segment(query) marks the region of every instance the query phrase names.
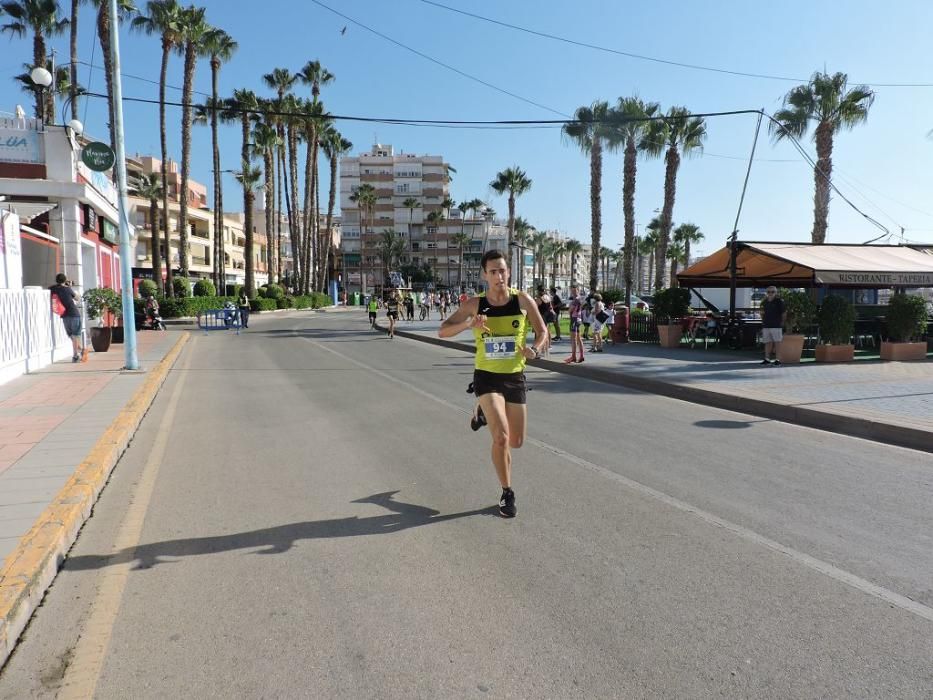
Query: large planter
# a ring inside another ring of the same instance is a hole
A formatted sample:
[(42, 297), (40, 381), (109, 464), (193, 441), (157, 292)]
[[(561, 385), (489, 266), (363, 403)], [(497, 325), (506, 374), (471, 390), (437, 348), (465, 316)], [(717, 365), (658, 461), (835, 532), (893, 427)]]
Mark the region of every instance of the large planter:
[(802, 355), (805, 339), (805, 335), (791, 334), (783, 335), (782, 342), (778, 345), (777, 354), (777, 359), (783, 364), (795, 364), (800, 363)]
[(124, 328), (121, 326), (115, 326), (111, 328), (112, 332), (112, 343), (119, 344), (124, 343)]
[(881, 343), (880, 356), (881, 360), (900, 361), (925, 360), (927, 352), (927, 342), (896, 342), (884, 341)]
[(112, 327), (91, 327), (90, 332), (92, 346), (95, 352), (108, 352), (112, 341)]
[(834, 345), (820, 344), (816, 346), (815, 355), (816, 362), (846, 362), (854, 360), (854, 344)]
[(679, 323), (671, 323), (669, 324), (659, 324), (657, 326), (661, 347), (666, 348), (679, 348), (682, 335), (682, 325)]

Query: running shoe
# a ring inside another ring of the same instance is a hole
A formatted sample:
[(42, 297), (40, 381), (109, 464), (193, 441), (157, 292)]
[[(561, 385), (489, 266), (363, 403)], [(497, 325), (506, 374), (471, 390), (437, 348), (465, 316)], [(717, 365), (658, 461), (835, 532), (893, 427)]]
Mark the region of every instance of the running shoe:
[(760, 364), (763, 365), (770, 365), (771, 363), (771, 361), (767, 359), (763, 359)]
[(773, 366), (779, 366), (782, 364), (780, 360), (774, 360), (772, 363)]
[(584, 357), (581, 356), (580, 358), (575, 361), (578, 363), (583, 363), (584, 361)]
[(480, 406), (477, 406), (475, 415), (471, 419), (470, 426), (473, 431), (478, 431), (482, 426), (487, 425), (487, 420)]
[(515, 503), (515, 496), (514, 491), (510, 488), (503, 488), (499, 504), (499, 511), (501, 516), (505, 518), (512, 518), (516, 516), (517, 510)]

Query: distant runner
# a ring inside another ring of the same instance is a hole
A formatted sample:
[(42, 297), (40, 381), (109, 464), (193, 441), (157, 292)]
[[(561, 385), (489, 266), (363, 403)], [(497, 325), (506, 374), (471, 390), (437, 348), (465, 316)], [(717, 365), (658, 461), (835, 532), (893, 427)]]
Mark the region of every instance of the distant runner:
[(390, 339), (394, 338), (395, 325), (399, 318), (399, 309), (401, 301), (397, 290), (393, 290), (386, 301), (387, 316), (389, 324), (388, 335)]
[(376, 321), (377, 317), (378, 305), (375, 295), (371, 295), (368, 304), (368, 314), (371, 328), (375, 328)]
[[(480, 404), (470, 425), (476, 430), (488, 421), (492, 442), (492, 460), (502, 489), (498, 510), (503, 517), (510, 518), (516, 515), (515, 495), (511, 485), (511, 448), (520, 448), (526, 435), (526, 385), (524, 371), (526, 359), (537, 359), (548, 341), (547, 329), (534, 301), (527, 293), (509, 287), (509, 269), (503, 252), (491, 250), (482, 256), (483, 279), (487, 282), (487, 293), (467, 299), (440, 327), (438, 334), (442, 338), (451, 337), (472, 328), (476, 344), (475, 368), (472, 387)], [(534, 345), (526, 344), (529, 320), (535, 332)]]

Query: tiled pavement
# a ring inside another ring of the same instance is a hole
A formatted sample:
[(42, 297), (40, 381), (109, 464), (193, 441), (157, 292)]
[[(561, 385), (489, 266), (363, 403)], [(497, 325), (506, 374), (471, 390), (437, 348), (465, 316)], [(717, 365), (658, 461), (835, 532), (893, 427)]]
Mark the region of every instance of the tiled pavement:
[(179, 339), (177, 331), (143, 332), (138, 334), (138, 356), (143, 372), (123, 372), (124, 357), (122, 344), (114, 344), (108, 353), (90, 353), (87, 363), (72, 364), (70, 360), (54, 364), (36, 373), (18, 378), (0, 386), (0, 563), (7, 556), (64, 484), (145, 379), (145, 371), (158, 363)]

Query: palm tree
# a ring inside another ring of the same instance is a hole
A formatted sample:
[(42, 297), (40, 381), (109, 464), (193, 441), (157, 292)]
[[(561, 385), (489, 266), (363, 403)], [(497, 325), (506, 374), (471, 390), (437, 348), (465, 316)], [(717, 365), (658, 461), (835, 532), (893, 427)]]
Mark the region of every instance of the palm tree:
[(558, 266), (566, 249), (564, 242), (555, 240), (550, 245), (548, 249), (548, 258), (552, 266), (552, 276), (551, 287), (557, 287), (557, 274)]
[[(111, 30), (109, 7), (109, 0), (92, 0), (97, 9), (97, 28), (98, 38), (103, 56), (109, 120), (108, 125), (111, 149), (116, 150), (116, 139), (114, 121), (113, 86), (113, 76), (111, 56)], [(118, 22), (137, 12), (137, 9), (131, 0), (117, 0)]]
[[(442, 201), (440, 205), (442, 209), (443, 219), (446, 223), (445, 232), (449, 238), (449, 223), (451, 210), (456, 207), (456, 203), (448, 194)], [(445, 260), (447, 283), (449, 287), (450, 281), (450, 258), (445, 254)], [(438, 250), (437, 239), (437, 234), (440, 233), (439, 228), (435, 237), (435, 249)]]
[(683, 262), (686, 266), (690, 264), (691, 244), (698, 243), (704, 239), (704, 235), (700, 230), (698, 225), (691, 223), (682, 223), (673, 231), (673, 240), (683, 244), (684, 253), (683, 258)]
[(275, 197), (274, 153), (280, 143), (275, 128), (263, 122), (257, 122), (253, 128), (252, 138), (253, 150), (255, 154), (262, 158), (264, 170), (264, 203), (265, 225), (266, 234), (270, 243), (269, 248), (271, 252), (269, 256), (269, 281), (280, 281), (281, 275), (279, 241), (275, 239), (274, 222), (274, 208), (272, 204)]
[(513, 166), (497, 173), (496, 178), (489, 185), (497, 194), (502, 195), (508, 191), (508, 206), (509, 210), (508, 227), (508, 236), (506, 248), (508, 253), (511, 267), (512, 250), (511, 245), (514, 232), (515, 208), (515, 200), (530, 189), (533, 181), (517, 166)]
[(334, 255), (334, 240), (330, 232), (335, 204), (338, 178), (338, 164), (342, 155), (349, 152), (352, 148), (352, 143), (343, 137), (336, 129), (331, 126), (325, 132), (322, 139), (322, 149), (329, 161), (330, 167), (330, 188), (326, 221), (326, 226), (328, 241), (328, 259)]
[(459, 288), (463, 291), (464, 246), (470, 243), (471, 239), (470, 236), (463, 231), (456, 233), (451, 237), (450, 242), (454, 244), (458, 247), (460, 253), (459, 258), (458, 283)]
[(77, 98), (79, 93), (76, 90), (78, 83), (77, 63), (78, 59), (78, 26), (79, 8), (83, 0), (71, 0), (70, 25), (70, 60), (69, 69), (70, 91), (69, 89), (71, 115), (72, 119), (78, 119), (78, 109)]
[[(70, 70), (66, 65), (54, 66), (53, 85), (56, 94), (74, 93), (78, 95), (86, 94), (87, 90), (79, 84), (76, 86), (72, 86), (70, 76)], [(26, 62), (23, 66), (24, 72), (14, 77), (15, 80), (20, 83), (22, 91), (32, 97), (35, 95), (36, 87), (31, 76), (31, 71), (35, 66)], [(52, 74), (53, 64), (50, 58), (46, 63), (46, 68)]]
[(201, 47), (201, 43), (211, 28), (205, 20), (205, 9), (192, 6), (183, 10), (180, 24), (182, 44), (184, 48), (184, 72), (182, 102), (182, 151), (181, 178), (179, 198), (179, 249), (180, 269), (182, 276), (188, 277), (188, 187), (191, 151), (192, 99), (196, 63)]
[(544, 284), (543, 273), (544, 248), (549, 240), (547, 233), (538, 231), (531, 236), (530, 243), (533, 253), (533, 273), (536, 278), (532, 283)]
[(432, 267), (432, 281), (436, 282), (439, 278), (438, 267), (438, 262), (437, 241), (439, 229), (444, 219), (444, 215), (442, 211), (430, 211), (426, 218), (427, 223), (434, 227), (434, 241), (435, 245), (434, 250), (434, 257), (435, 261)]
[(408, 231), (409, 245), (409, 251), (413, 251), (413, 236), (412, 232), (413, 212), (415, 208), (420, 208), (421, 206), (420, 202), (415, 197), (407, 197), (402, 203), (402, 207), (408, 209), (410, 214)]
[(212, 92), (210, 118), (213, 154), (214, 194), (214, 229), (215, 233), (214, 250), (216, 285), (219, 295), (224, 292), (226, 277), (223, 246), (223, 200), (220, 153), (218, 134), (218, 112), (221, 102), (218, 91), (219, 73), (222, 63), (229, 61), (238, 48), (238, 44), (229, 34), (218, 28), (211, 28), (204, 37), (203, 50), (210, 58)]
[(648, 272), (647, 289), (652, 290), (655, 270), (655, 258), (658, 251), (660, 236), (660, 219), (656, 216), (645, 228), (645, 233), (642, 237), (638, 245), (638, 253), (642, 256), (648, 258)]
[[(0, 26), (0, 32), (6, 32), (14, 36), (23, 37), (29, 29), (33, 34), (33, 67), (47, 66), (46, 39), (63, 33), (68, 24), (68, 19), (58, 19), (60, 8), (57, 0), (17, 0), (3, 2), (0, 8), (15, 21)], [(39, 91), (35, 90), (35, 115), (44, 122), (54, 120), (55, 105), (52, 90)]]
[(167, 260), (166, 279), (166, 296), (174, 296), (173, 277), (171, 262), (170, 234), (168, 226), (169, 218), (167, 172), (168, 155), (165, 104), (165, 94), (169, 54), (175, 48), (179, 46), (182, 40), (182, 11), (176, 0), (148, 0), (147, 5), (147, 15), (136, 16), (132, 23), (132, 28), (150, 35), (156, 34), (160, 36), (162, 51), (159, 90), (159, 109), (161, 158), (160, 171), (162, 191), (163, 229), (165, 252)]
[[(270, 104), (271, 110), (278, 113), (270, 116), (276, 127), (281, 144), (277, 153), (277, 171), (279, 183), (278, 192), (279, 199), (277, 206), (279, 213), (278, 222), (281, 222), (281, 195), (285, 195), (289, 232), (293, 253), (296, 263), (301, 253), (295, 251), (295, 236), (298, 235), (294, 214), (289, 203), (288, 171), (286, 167), (286, 153), (289, 143), (286, 133), (286, 124), (290, 121), (290, 117), (283, 115), (287, 111), (292, 111), (295, 105), (285, 101), (285, 95), (291, 91), (298, 77), (286, 68), (276, 68), (271, 72), (263, 75), (262, 79), (265, 85), (276, 92), (277, 99)], [(279, 231), (282, 224), (278, 223)]]
[(149, 218), (151, 237), (152, 265), (154, 281), (160, 294), (164, 291), (162, 276), (162, 257), (160, 249), (159, 230), (159, 200), (162, 195), (161, 179), (155, 172), (144, 175), (140, 183), (136, 188), (136, 195), (149, 201)]
[(679, 266), (686, 262), (686, 256), (684, 243), (675, 239), (671, 241), (666, 253), (668, 261), (670, 259), (670, 286), (675, 287), (679, 286), (676, 276)]
[(312, 270), (318, 270), (317, 251), (317, 202), (316, 198), (317, 178), (314, 164), (317, 159), (318, 133), (328, 122), (321, 103), (301, 100), (300, 104), (301, 116), (301, 132), (306, 148), (304, 190), (303, 242), (304, 246), (302, 258), (304, 263), (303, 279), (303, 293), (307, 293), (316, 279), (312, 280)]
[(601, 247), (599, 256), (602, 272), (602, 278), (604, 289), (608, 288), (609, 283), (608, 274), (610, 257), (612, 256), (613, 252), (612, 250), (606, 247)]
[(571, 257), (571, 277), (570, 281), (571, 285), (576, 284), (576, 270), (577, 256), (582, 252), (583, 248), (582, 243), (574, 238), (565, 242), (564, 246), (566, 251)]
[(589, 107), (579, 107), (574, 114), (574, 121), (566, 124), (562, 128), (562, 134), (580, 147), (583, 152), (589, 154), (590, 162), (591, 249), (590, 289), (597, 289), (598, 255), (601, 245), (601, 197), (602, 155), (604, 148), (609, 148), (618, 143), (615, 127), (611, 119), (611, 113), (608, 103), (604, 101), (596, 101)]
[(657, 103), (643, 101), (637, 97), (619, 98), (613, 114), (613, 120), (616, 125), (617, 138), (624, 140), (623, 178), (624, 250), (626, 254), (623, 260), (623, 271), (625, 282), (625, 297), (627, 306), (633, 291), (633, 259), (638, 250), (635, 241), (635, 216), (634, 199), (636, 183), (638, 143), (647, 131), (649, 125), (648, 118), (655, 116), (660, 107)]
[(371, 229), (377, 198), (374, 186), (368, 183), (362, 183), (354, 193), (350, 195), (350, 200), (357, 204), (360, 215), (361, 235), (360, 239), (361, 261), (360, 259), (361, 281), (361, 291), (365, 293), (365, 280), (363, 276), (363, 264), (365, 256), (365, 250), (366, 245), (365, 236), (362, 232), (364, 220), (368, 215)]
[(788, 137), (800, 138), (806, 133), (811, 121), (817, 124), (814, 133), (817, 155), (817, 161), (814, 173), (815, 186), (814, 203), (814, 222), (811, 238), (813, 244), (824, 244), (827, 230), (832, 170), (832, 155), (835, 134), (839, 131), (851, 129), (867, 120), (868, 113), (876, 95), (868, 86), (859, 85), (847, 90), (848, 75), (840, 72), (830, 75), (825, 72), (815, 72), (807, 85), (798, 86), (789, 91), (784, 99), (784, 107), (775, 114), (769, 128), (776, 142)]
[(383, 265), (383, 273), (384, 283), (389, 281), (389, 273), (397, 267), (400, 256), (404, 253), (405, 247), (405, 242), (403, 234), (392, 229), (387, 229), (382, 232), (378, 247), (378, 253)]
[(525, 255), (526, 245), (535, 229), (522, 217), (518, 216), (515, 221), (515, 238), (516, 248), (518, 252), (519, 262), (517, 274), (517, 288), (525, 290), (524, 281)]
[(659, 156), (664, 152), (665, 164), (664, 202), (661, 211), (658, 251), (656, 258), (656, 270), (655, 289), (663, 288), (667, 250), (670, 240), (673, 211), (676, 193), (676, 179), (682, 155), (689, 156), (701, 150), (707, 133), (704, 119), (692, 116), (685, 107), (671, 107), (662, 120), (653, 122), (642, 140), (642, 149), (653, 156)]
[(245, 282), (246, 292), (249, 297), (253, 297), (255, 293), (254, 264), (253, 253), (254, 236), (253, 231), (253, 206), (255, 195), (255, 190), (262, 176), (259, 168), (253, 166), (247, 161), (246, 166), (242, 170), (235, 172), (235, 178), (243, 186), (244, 202), (244, 218), (245, 240), (244, 254), (245, 262)]
[[(471, 244), (475, 234), (475, 224), (477, 217), (477, 212), (486, 207), (485, 202), (479, 198), (475, 198), (467, 202), (467, 207), (471, 212)], [(486, 249), (486, 236), (484, 235), (482, 246), (482, 253), (485, 253)], [(484, 231), (487, 230), (484, 225)]]

